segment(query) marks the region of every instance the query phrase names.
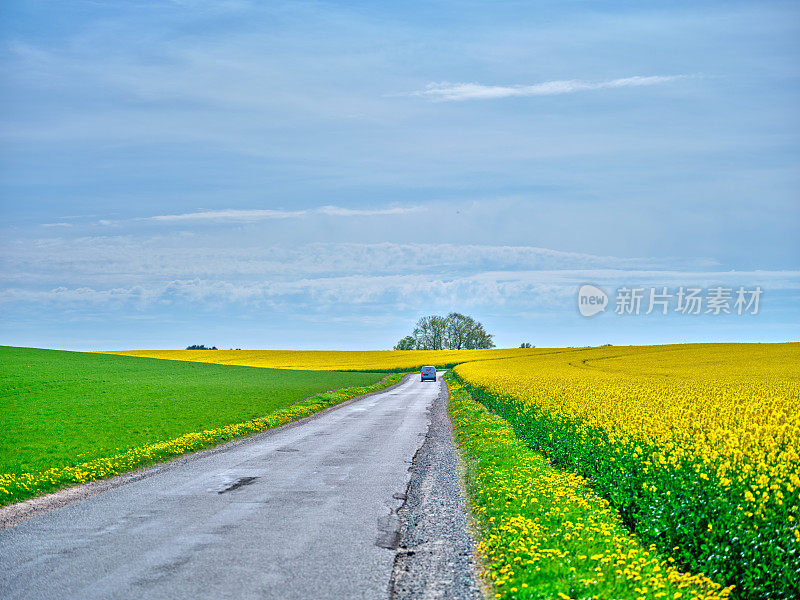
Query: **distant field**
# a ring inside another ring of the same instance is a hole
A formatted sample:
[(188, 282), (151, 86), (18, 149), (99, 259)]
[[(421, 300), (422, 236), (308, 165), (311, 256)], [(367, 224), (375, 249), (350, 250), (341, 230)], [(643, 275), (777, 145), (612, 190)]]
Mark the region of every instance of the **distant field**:
[(314, 394), (340, 388), (371, 386), (384, 377), (386, 373), (274, 370), (81, 353), (8, 347), (0, 347), (0, 487), (3, 483), (3, 474), (39, 473), (54, 468), (71, 466), (172, 439), (191, 432), (214, 430), (274, 413)]
[(460, 363), (481, 360), (529, 356), (552, 351), (545, 349), (492, 349), (488, 350), (430, 351), (306, 351), (258, 350), (139, 350), (104, 352), (110, 354), (173, 360), (282, 369), (299, 369), (333, 371), (382, 371), (413, 370), (425, 365), (433, 365), (439, 368), (451, 367)]

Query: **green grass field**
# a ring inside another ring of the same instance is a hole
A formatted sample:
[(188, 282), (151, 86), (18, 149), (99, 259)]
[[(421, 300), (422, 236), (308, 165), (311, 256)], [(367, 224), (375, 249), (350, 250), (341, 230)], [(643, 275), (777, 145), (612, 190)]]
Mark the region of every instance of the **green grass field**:
[(44, 471), (56, 467), (70, 466), (197, 431), (216, 428), (267, 415), (317, 393), (339, 388), (369, 386), (387, 375), (382, 373), (295, 371), (158, 360), (153, 359), (0, 346), (0, 473), (15, 474)]

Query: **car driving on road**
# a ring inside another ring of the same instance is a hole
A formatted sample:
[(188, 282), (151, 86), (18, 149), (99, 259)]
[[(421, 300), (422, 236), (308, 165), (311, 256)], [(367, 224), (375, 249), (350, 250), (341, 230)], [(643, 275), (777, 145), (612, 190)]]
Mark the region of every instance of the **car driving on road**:
[(423, 366), (421, 369), (421, 381), (424, 381), (428, 380), (432, 381), (436, 381), (436, 370), (435, 366)]

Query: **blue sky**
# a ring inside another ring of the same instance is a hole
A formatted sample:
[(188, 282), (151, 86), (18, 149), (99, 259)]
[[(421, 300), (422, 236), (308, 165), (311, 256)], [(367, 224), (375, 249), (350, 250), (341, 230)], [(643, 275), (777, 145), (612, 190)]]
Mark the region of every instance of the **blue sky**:
[[(501, 346), (551, 346), (709, 341), (787, 341), (800, 339), (800, 8), (793, 2), (355, 2), (143, 1), (5, 1), (0, 8), (2, 88), (0, 99), (0, 343), (72, 349), (176, 348), (199, 342), (221, 347), (375, 349), (391, 347), (421, 315), (459, 310), (483, 321)], [(612, 309), (589, 319), (577, 313), (576, 293), (583, 283), (594, 283), (611, 293), (621, 286), (763, 288), (757, 315), (615, 315)]]

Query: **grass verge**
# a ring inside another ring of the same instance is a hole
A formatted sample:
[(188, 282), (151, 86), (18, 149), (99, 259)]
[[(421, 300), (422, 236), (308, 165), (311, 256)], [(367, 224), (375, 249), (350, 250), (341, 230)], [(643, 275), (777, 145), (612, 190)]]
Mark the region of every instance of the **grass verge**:
[(645, 547), (625, 529), (619, 514), (602, 498), (596, 494), (582, 477), (556, 469), (541, 455), (533, 451), (517, 437), (507, 421), (485, 409), (449, 371), (445, 376), (450, 392), (449, 409), (455, 437), (464, 462), (469, 501), (480, 535), (479, 547), (496, 599), (573, 599), (606, 598), (629, 599), (726, 599), (730, 592), (700, 574), (681, 573), (652, 546)]
[(0, 347), (0, 396), (3, 405), (0, 414), (0, 505), (5, 505), (71, 485), (108, 477), (294, 421), (349, 399), (395, 384), (402, 374), (369, 373), (309, 372), (201, 364), (35, 349)]

